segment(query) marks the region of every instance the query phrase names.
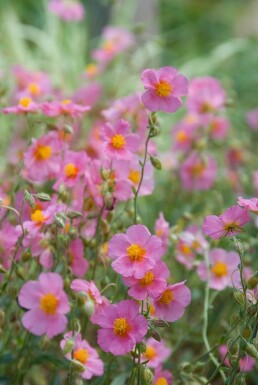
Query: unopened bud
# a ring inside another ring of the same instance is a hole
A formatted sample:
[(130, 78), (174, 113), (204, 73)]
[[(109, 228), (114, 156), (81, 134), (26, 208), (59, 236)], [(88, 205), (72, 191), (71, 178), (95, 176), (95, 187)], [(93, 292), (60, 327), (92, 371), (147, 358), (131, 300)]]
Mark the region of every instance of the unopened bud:
[(76, 228), (74, 227), (70, 227), (69, 234), (70, 239), (72, 240), (76, 240), (78, 237), (78, 232)]
[(239, 305), (244, 306), (245, 302), (245, 296), (242, 292), (238, 291), (235, 291), (234, 294), (233, 294), (236, 301)]
[(166, 321), (160, 320), (155, 320), (154, 323), (155, 326), (160, 327), (168, 327), (169, 325)]
[(70, 211), (66, 214), (68, 218), (74, 220), (72, 219), (76, 219), (83, 216), (82, 215), (80, 212), (76, 211)]
[(150, 160), (152, 165), (155, 169), (160, 170), (162, 169), (162, 165), (160, 161), (157, 157), (151, 156), (150, 155)]
[(236, 250), (238, 254), (242, 256), (244, 254), (244, 250), (243, 245), (238, 239), (234, 238), (234, 244), (235, 250)]
[(233, 313), (230, 318), (230, 325), (233, 326), (237, 324), (241, 319), (240, 315), (238, 311), (237, 311)]
[(192, 366), (189, 362), (185, 362), (180, 365), (180, 366), (184, 372), (189, 373), (191, 371), (192, 367)]
[(24, 269), (20, 266), (16, 265), (15, 270), (15, 272), (16, 276), (22, 280), (25, 280), (26, 279), (25, 274), (25, 273)]
[(152, 385), (153, 381), (153, 375), (151, 371), (148, 366), (145, 365), (140, 367), (141, 369), (141, 373), (140, 379), (141, 377), (141, 382), (139, 382), (143, 385)]
[(0, 273), (6, 274), (7, 272), (8, 271), (4, 268), (2, 264), (0, 264)]
[(249, 278), (247, 284), (248, 289), (252, 290), (253, 289), (258, 285), (258, 272), (257, 272)]
[(41, 193), (39, 193), (34, 196), (41, 201), (50, 201), (51, 199), (50, 195), (43, 192)]
[(65, 203), (68, 201), (69, 197), (69, 193), (64, 186), (60, 186), (59, 190), (58, 191), (58, 196), (61, 201)]
[(151, 125), (156, 124), (158, 119), (157, 117), (157, 113), (155, 112), (151, 112), (151, 114), (149, 116), (149, 121), (148, 119), (149, 125)]
[(112, 193), (108, 192), (104, 195), (104, 200), (105, 204), (108, 209), (112, 209), (114, 204), (114, 199)]
[(72, 126), (71, 126), (67, 124), (65, 124), (63, 130), (64, 128), (64, 132), (69, 134), (72, 135), (74, 131)]
[(32, 208), (35, 208), (35, 200), (33, 196), (26, 190), (24, 192), (24, 199), (27, 204)]
[(150, 125), (150, 137), (154, 137), (159, 135), (160, 133), (160, 127), (156, 125), (152, 125), (151, 127)]
[(105, 181), (107, 181), (110, 177), (110, 171), (105, 169), (101, 168), (100, 172), (101, 178)]
[(245, 352), (251, 356), (252, 357), (256, 359), (258, 359), (258, 352), (255, 346), (249, 342), (246, 341), (245, 350)]
[(145, 342), (141, 342), (140, 344), (139, 342), (139, 349), (141, 353), (145, 353), (146, 351), (146, 346)]
[(75, 343), (74, 339), (70, 339), (66, 341), (64, 346), (63, 351), (64, 355), (68, 354), (69, 353), (74, 349)]
[(151, 332), (151, 335), (156, 341), (161, 342), (161, 338), (159, 332), (157, 330), (153, 329)]
[(254, 306), (251, 305), (247, 310), (247, 314), (250, 316), (254, 316), (257, 312), (257, 308), (254, 304)]
[(229, 353), (232, 355), (235, 355), (238, 351), (238, 346), (235, 342), (234, 340), (230, 339), (227, 344)]
[(243, 332), (243, 336), (245, 339), (249, 339), (250, 335), (251, 337), (252, 332), (252, 328), (249, 326), (248, 326), (244, 328)]
[(110, 223), (112, 220), (114, 216), (114, 215), (113, 211), (109, 211), (106, 217), (107, 222)]
[(65, 222), (63, 218), (62, 219), (61, 215), (57, 214), (55, 214), (54, 219), (55, 224), (60, 228), (64, 228), (65, 226)]
[(71, 362), (72, 367), (74, 371), (81, 373), (85, 371), (85, 367), (81, 362), (74, 359), (72, 359)]
[(22, 261), (25, 262), (29, 261), (30, 260), (32, 256), (31, 250), (32, 249), (29, 248), (25, 249), (22, 253)]

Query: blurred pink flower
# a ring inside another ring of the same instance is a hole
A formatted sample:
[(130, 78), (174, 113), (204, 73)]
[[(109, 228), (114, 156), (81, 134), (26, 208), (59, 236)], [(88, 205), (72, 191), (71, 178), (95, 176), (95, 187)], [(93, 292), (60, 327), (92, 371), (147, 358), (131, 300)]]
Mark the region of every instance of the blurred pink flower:
[(187, 95), (188, 91), (188, 80), (182, 75), (178, 74), (178, 70), (172, 67), (163, 67), (157, 70), (151, 69), (147, 69), (142, 72), (141, 79), (145, 89), (147, 90), (141, 97), (143, 105), (150, 111), (157, 112), (155, 111), (176, 112), (180, 108), (182, 104), (181, 97)]
[(245, 199), (241, 197), (238, 197), (238, 202), (237, 200), (238, 205), (245, 208), (253, 213), (258, 215), (258, 198), (255, 198)]
[[(212, 289), (221, 290), (225, 289), (227, 287), (233, 287), (232, 281), (234, 280), (233, 274), (239, 277), (238, 267), (240, 260), (238, 254), (235, 252), (228, 252), (223, 249), (217, 248), (211, 250), (209, 254), (210, 266), (210, 286)], [(197, 269), (198, 274), (202, 281), (207, 281), (208, 275), (206, 264), (203, 260), (200, 264)]]
[(64, 339), (60, 343), (61, 348), (64, 349), (67, 341), (74, 341), (73, 353), (69, 352), (64, 356), (69, 360), (75, 360), (80, 362), (86, 369), (81, 373), (81, 377), (86, 380), (90, 379), (94, 376), (102, 376), (104, 372), (104, 365), (97, 352), (94, 348), (92, 348), (86, 340), (82, 339), (82, 335), (79, 333), (73, 335), (73, 332), (69, 332), (64, 335)]
[(70, 263), (72, 272), (76, 277), (84, 277), (87, 270), (88, 270), (89, 264), (87, 260), (85, 259), (82, 241), (80, 239), (76, 239), (76, 240), (70, 242), (70, 245), (68, 251), (68, 255), (70, 259)]
[(165, 345), (166, 344), (162, 341), (158, 341), (153, 338), (150, 338), (146, 340), (146, 352), (142, 354), (141, 359), (142, 362), (149, 360), (147, 365), (152, 368), (156, 368), (163, 363), (164, 363), (171, 353), (171, 349)]
[(172, 385), (173, 381), (173, 377), (169, 370), (162, 370), (162, 364), (155, 369), (155, 370), (153, 382), (153, 385)]
[(182, 317), (185, 311), (185, 307), (189, 306), (191, 299), (191, 293), (189, 289), (185, 284), (185, 280), (181, 282), (173, 285), (168, 285), (164, 291), (154, 302), (154, 306), (157, 317), (164, 320), (171, 322), (175, 322)]
[(243, 209), (236, 205), (234, 205), (226, 210), (221, 216), (211, 215), (207, 216), (204, 220), (203, 228), (203, 232), (208, 236), (212, 238), (217, 239), (221, 238), (225, 236), (233, 236), (238, 233), (243, 231), (242, 226), (243, 226), (250, 221), (250, 216), (247, 209)]
[(160, 238), (150, 233), (148, 229), (143, 225), (139, 224), (131, 226), (127, 229), (126, 234), (117, 234), (113, 236), (108, 245), (108, 256), (113, 259), (112, 268), (124, 277), (133, 277), (137, 279), (143, 278), (148, 271), (153, 268), (157, 260), (159, 260), (162, 254), (162, 244)]
[(18, 114), (33, 113), (38, 111), (39, 107), (40, 106), (29, 97), (22, 97), (16, 106), (8, 107), (3, 108), (2, 110), (4, 114)]
[[(245, 354), (240, 360), (239, 367), (240, 367), (240, 371), (245, 372), (247, 372), (251, 371), (254, 367), (256, 363), (256, 360), (252, 357), (249, 355)], [(222, 345), (219, 347), (219, 351), (221, 358), (222, 360), (226, 354), (228, 350), (228, 349), (227, 345)], [(224, 362), (226, 366), (231, 367), (231, 365), (228, 358), (226, 358)]]
[(56, 273), (41, 273), (39, 276), (37, 281), (27, 281), (22, 287), (18, 296), (18, 301), (21, 307), (29, 310), (22, 316), (22, 325), (33, 334), (41, 336), (40, 335), (46, 334), (48, 338), (52, 338), (65, 330), (67, 322), (66, 314), (70, 311), (70, 307), (67, 296), (63, 289), (63, 280), (60, 274)]
[(48, 7), (50, 11), (54, 14), (55, 14), (65, 21), (79, 21), (83, 19), (85, 15), (85, 10), (82, 4), (77, 0), (50, 0), (49, 3)]
[(132, 351), (136, 343), (141, 342), (146, 334), (148, 329), (148, 323), (144, 316), (139, 314), (139, 305), (134, 301), (130, 300), (126, 300), (118, 303), (107, 306), (103, 311), (102, 315), (100, 315), (98, 322), (102, 329), (98, 330), (98, 343), (103, 351), (112, 353), (114, 355), (123, 355)]
[(258, 129), (258, 108), (251, 110), (247, 112), (246, 116), (246, 120), (248, 124), (253, 130), (257, 131)]
[(39, 105), (39, 107), (43, 114), (47, 116), (53, 117), (57, 117), (62, 115), (77, 118), (81, 118), (85, 112), (89, 111), (90, 110), (90, 106), (80, 105), (73, 102), (73, 101), (69, 99), (65, 99), (61, 101), (58, 101), (54, 100), (49, 102), (44, 102)]
[(161, 239), (162, 243), (163, 254), (165, 254), (167, 251), (169, 243), (169, 224), (165, 219), (163, 213), (160, 212), (159, 216), (155, 223), (155, 234)]

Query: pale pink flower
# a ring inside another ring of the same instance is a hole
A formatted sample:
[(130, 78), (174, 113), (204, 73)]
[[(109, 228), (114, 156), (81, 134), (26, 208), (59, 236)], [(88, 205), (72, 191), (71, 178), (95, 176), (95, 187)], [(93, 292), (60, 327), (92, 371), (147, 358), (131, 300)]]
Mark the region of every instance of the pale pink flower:
[(185, 151), (189, 151), (193, 146), (197, 138), (197, 133), (196, 126), (197, 125), (193, 124), (186, 123), (182, 121), (174, 126), (172, 132), (173, 149), (176, 150)]
[(130, 300), (126, 300), (115, 304), (107, 306), (103, 311), (102, 315), (100, 315), (98, 322), (102, 329), (98, 330), (98, 343), (103, 351), (112, 353), (114, 355), (123, 355), (132, 351), (136, 343), (141, 342), (146, 334), (148, 329), (148, 323), (144, 316), (139, 314), (139, 305), (134, 301)]
[[(245, 372), (250, 372), (254, 367), (256, 363), (256, 360), (252, 357), (249, 355), (245, 354), (240, 360), (239, 364), (240, 370), (240, 371)], [(222, 360), (226, 354), (228, 350), (228, 349), (227, 345), (222, 345), (219, 347), (219, 351), (221, 358)], [(231, 367), (231, 365), (229, 361), (229, 358), (227, 357), (224, 362), (226, 366)]]
[(54, 14), (55, 14), (65, 21), (80, 21), (84, 18), (85, 14), (85, 10), (82, 4), (77, 0), (50, 0), (49, 3), (48, 7), (50, 11)]
[(39, 276), (37, 281), (27, 281), (22, 287), (18, 296), (18, 301), (21, 307), (29, 310), (22, 316), (22, 325), (33, 334), (41, 336), (40, 335), (46, 334), (48, 338), (52, 338), (65, 330), (67, 322), (66, 314), (70, 311), (70, 307), (67, 296), (63, 289), (63, 280), (59, 273), (41, 273)]
[(185, 160), (181, 166), (180, 172), (180, 176), (183, 187), (187, 190), (193, 191), (194, 190), (199, 190), (201, 191), (210, 189), (214, 183), (216, 178), (217, 169), (217, 165), (216, 161), (213, 157), (209, 156), (204, 158), (200, 156), (197, 152), (192, 152)]
[(64, 339), (60, 343), (61, 348), (64, 349), (65, 345), (66, 345), (67, 341), (74, 341), (74, 346), (73, 350), (64, 356), (69, 360), (74, 360), (80, 362), (86, 369), (81, 373), (81, 377), (86, 380), (90, 379), (94, 376), (102, 376), (104, 372), (104, 365), (97, 352), (86, 340), (82, 339), (82, 335), (79, 333), (73, 335), (73, 332), (69, 332), (64, 335)]
[(63, 115), (63, 116), (67, 116), (75, 118), (81, 118), (85, 112), (89, 111), (90, 107), (89, 106), (81, 105), (75, 103), (71, 100), (69, 99), (65, 99), (61, 101), (58, 101), (54, 100), (49, 102), (44, 102), (39, 105), (39, 107), (43, 114), (47, 116), (53, 117), (57, 117)]
[(258, 108), (251, 110), (247, 112), (246, 116), (246, 120), (248, 124), (253, 130), (257, 131), (258, 129)]
[(258, 214), (258, 198), (255, 198), (245, 199), (241, 197), (238, 197), (238, 202), (237, 200), (238, 205), (245, 208), (255, 214)]
[(214, 215), (210, 215), (205, 218), (203, 226), (203, 233), (212, 238), (217, 239), (221, 238), (225, 236), (233, 236), (238, 233), (243, 231), (242, 226), (243, 226), (250, 221), (250, 216), (247, 209), (243, 209), (236, 205), (234, 205), (226, 210), (224, 213), (219, 216)]
[(169, 243), (169, 223), (166, 221), (162, 212), (160, 212), (159, 216), (155, 223), (155, 234), (160, 238), (162, 242), (163, 253), (164, 255), (167, 251)]
[(29, 97), (22, 97), (19, 101), (17, 105), (10, 107), (3, 108), (3, 110), (2, 110), (4, 114), (22, 114), (38, 112), (36, 111), (39, 109), (39, 105), (35, 102)]
[[(228, 252), (223, 249), (217, 248), (211, 250), (209, 254), (210, 268), (210, 287), (217, 290), (222, 290), (228, 287), (232, 287), (233, 273), (235, 272), (236, 275), (238, 275), (238, 266), (240, 262), (239, 255), (235, 252)], [(208, 277), (207, 267), (204, 261), (200, 263), (197, 269), (198, 274), (202, 281), (207, 281)]]
[(162, 364), (155, 369), (155, 370), (153, 382), (153, 385), (172, 385), (173, 381), (173, 377), (169, 370), (162, 370)]
[(69, 256), (72, 273), (77, 277), (84, 277), (87, 270), (88, 270), (89, 264), (87, 260), (85, 259), (82, 241), (80, 239), (76, 239), (76, 240), (70, 242), (70, 245), (68, 251), (68, 256)]
[(163, 292), (167, 285), (166, 280), (170, 274), (169, 269), (163, 261), (159, 261), (152, 269), (146, 272), (143, 278), (139, 279), (132, 277), (123, 277), (123, 281), (126, 286), (130, 287), (128, 294), (132, 297), (138, 300), (143, 300), (147, 298), (147, 297), (156, 298)]
[(185, 308), (190, 304), (191, 298), (191, 293), (189, 289), (185, 284), (185, 280), (176, 284), (168, 285), (164, 291), (154, 302), (154, 306), (157, 317), (163, 320), (169, 321), (170, 322), (174, 322), (181, 318), (185, 312)]
[(255, 190), (255, 191), (258, 195), (258, 171), (255, 171), (253, 174), (253, 183)]
[(187, 107), (190, 112), (207, 115), (216, 111), (224, 107), (226, 100), (226, 95), (224, 90), (221, 85), (220, 81), (212, 77), (202, 77), (198, 78), (195, 78), (190, 82), (188, 98), (187, 99)]
[(125, 234), (117, 234), (113, 236), (108, 245), (108, 254), (110, 258), (114, 259), (112, 266), (113, 269), (124, 277), (129, 277), (133, 276), (137, 279), (144, 278), (146, 272), (152, 268), (153, 268), (157, 260), (159, 260), (162, 254), (162, 243), (159, 237), (151, 235), (148, 229), (143, 225), (140, 224), (129, 227)]
[(182, 104), (181, 97), (187, 95), (188, 91), (188, 80), (182, 75), (178, 74), (178, 70), (172, 67), (163, 67), (157, 70), (151, 69), (147, 69), (142, 72), (141, 79), (145, 89), (147, 90), (141, 97), (143, 105), (150, 111), (157, 112), (155, 111), (176, 112), (180, 108)]
[(148, 366), (152, 368), (156, 368), (166, 361), (166, 359), (170, 356), (171, 352), (171, 349), (165, 345), (166, 344), (162, 341), (158, 341), (153, 338), (150, 338), (146, 340), (146, 352), (142, 354), (141, 359), (141, 361), (148, 361)]
[(212, 139), (216, 139), (221, 140), (225, 139), (228, 133), (230, 127), (230, 123), (228, 119), (226, 117), (220, 116), (213, 116), (209, 124), (210, 133), (212, 138)]
[(139, 139), (137, 135), (130, 133), (130, 123), (124, 120), (119, 120), (113, 125), (110, 123), (106, 123), (101, 129), (100, 135), (103, 142), (103, 148), (105, 155), (111, 159), (131, 159), (133, 153), (137, 152), (139, 145)]

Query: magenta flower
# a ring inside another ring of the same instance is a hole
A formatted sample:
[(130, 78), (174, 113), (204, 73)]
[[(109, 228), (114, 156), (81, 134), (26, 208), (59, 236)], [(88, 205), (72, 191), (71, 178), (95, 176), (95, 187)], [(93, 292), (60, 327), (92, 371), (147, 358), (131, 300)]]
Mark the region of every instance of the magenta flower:
[(201, 191), (210, 189), (214, 183), (216, 178), (217, 166), (215, 159), (210, 156), (204, 159), (196, 152), (192, 152), (185, 160), (182, 165), (180, 171), (180, 177), (183, 187), (187, 190), (193, 191), (194, 190), (199, 190)]
[(145, 89), (147, 90), (141, 97), (142, 102), (145, 107), (150, 111), (157, 112), (155, 111), (176, 112), (180, 108), (182, 104), (181, 97), (187, 95), (188, 91), (188, 80), (182, 75), (178, 74), (178, 70), (172, 67), (163, 67), (157, 70), (151, 69), (147, 69), (142, 72), (141, 79)]
[(54, 14), (55, 14), (65, 21), (79, 21), (83, 19), (85, 14), (85, 11), (83, 5), (77, 0), (50, 0), (49, 3), (48, 7), (50, 11)]
[(98, 343), (103, 351), (112, 353), (114, 355), (122, 355), (131, 352), (136, 344), (142, 341), (148, 330), (148, 323), (144, 316), (139, 314), (139, 307), (137, 303), (131, 300), (126, 300), (113, 305), (110, 305), (105, 308), (99, 318), (98, 323), (103, 329), (98, 330)]
[(190, 304), (191, 298), (191, 293), (189, 289), (185, 284), (185, 280), (181, 282), (173, 285), (168, 285), (161, 295), (154, 301), (154, 306), (156, 314), (160, 319), (165, 320), (170, 322), (174, 322), (181, 318), (185, 312), (185, 308)]
[(226, 210), (224, 213), (219, 216), (214, 215), (210, 215), (205, 218), (203, 226), (203, 232), (208, 236), (212, 238), (217, 239), (227, 236), (231, 237), (238, 233), (243, 231), (242, 226), (243, 226), (250, 221), (250, 216), (247, 209), (243, 209), (236, 205), (234, 205)]
[[(240, 360), (239, 367), (240, 367), (240, 371), (245, 372), (250, 372), (254, 367), (256, 363), (256, 360), (252, 357), (249, 355), (245, 354)], [(228, 350), (228, 349), (227, 345), (222, 345), (219, 347), (219, 351), (221, 358), (222, 360), (226, 354)], [(224, 362), (226, 366), (231, 367), (231, 365), (228, 358), (226, 358)]]
[(33, 101), (30, 97), (22, 97), (16, 106), (8, 107), (7, 107), (2, 110), (4, 114), (19, 114), (32, 113), (37, 111), (39, 107), (38, 108), (38, 104)]
[(134, 225), (128, 228), (126, 234), (115, 234), (108, 244), (108, 253), (109, 257), (115, 260), (112, 264), (113, 269), (124, 277), (133, 277), (137, 279), (143, 278), (148, 271), (153, 268), (157, 260), (159, 260), (162, 254), (162, 243), (159, 237), (151, 235), (148, 229), (144, 225), (138, 224), (139, 225)]
[(214, 139), (222, 140), (225, 139), (228, 133), (230, 127), (230, 123), (228, 119), (226, 117), (220, 116), (214, 116), (209, 124), (211, 136)]
[[(227, 287), (232, 287), (232, 279), (237, 277), (239, 273), (237, 269), (240, 262), (239, 255), (235, 252), (228, 252), (220, 248), (216, 248), (211, 251), (209, 255), (210, 265), (210, 286), (212, 289), (221, 290), (225, 289)], [(200, 264), (197, 269), (198, 274), (202, 281), (207, 281), (208, 275), (206, 264), (203, 260)], [(234, 271), (237, 276), (233, 277)]]
[(39, 107), (44, 115), (52, 117), (57, 117), (62, 115), (71, 117), (76, 118), (81, 118), (85, 112), (89, 111), (90, 107), (88, 106), (80, 105), (73, 102), (73, 101), (69, 99), (65, 99), (61, 101), (58, 101), (54, 100), (49, 102), (44, 102), (39, 105)]
[(138, 300), (145, 300), (148, 296), (152, 298), (156, 298), (163, 292), (167, 285), (166, 280), (170, 274), (169, 270), (166, 265), (163, 261), (159, 261), (152, 269), (146, 272), (143, 278), (139, 279), (132, 277), (124, 277), (123, 281), (126, 286), (130, 287), (128, 294), (132, 297)]
[(258, 129), (258, 108), (251, 110), (246, 114), (246, 120), (248, 124), (253, 130), (257, 131)]
[(84, 277), (85, 274), (88, 269), (89, 265), (88, 261), (84, 258), (84, 254), (82, 241), (80, 239), (76, 239), (76, 240), (70, 242), (70, 244), (68, 252), (68, 256), (69, 256), (72, 273), (77, 277)]
[(159, 216), (155, 223), (155, 234), (160, 238), (162, 242), (163, 254), (165, 254), (168, 248), (169, 242), (169, 224), (165, 219), (163, 213), (160, 212)]
[(163, 363), (164, 363), (171, 353), (171, 349), (167, 347), (163, 341), (158, 341), (153, 338), (150, 338), (146, 340), (146, 351), (143, 355), (142, 353), (141, 361), (143, 361), (143, 362), (148, 360), (148, 366), (152, 368), (156, 368)]
[(137, 135), (130, 133), (130, 123), (122, 119), (118, 120), (114, 126), (110, 123), (106, 123), (101, 129), (100, 135), (103, 142), (103, 148), (106, 155), (111, 159), (131, 159), (133, 153), (137, 152), (139, 145), (139, 139)]
[(245, 208), (255, 214), (258, 214), (258, 198), (255, 198), (245, 199), (241, 197), (238, 197), (238, 202), (237, 200), (238, 205)]
[(67, 322), (66, 314), (70, 311), (70, 307), (67, 296), (63, 289), (63, 278), (57, 273), (41, 273), (38, 278), (38, 281), (29, 281), (22, 286), (17, 300), (22, 308), (29, 309), (23, 316), (22, 321), (23, 326), (33, 334), (40, 336), (41, 335), (46, 334), (48, 338), (52, 338), (65, 330)]
[(104, 372), (104, 365), (98, 354), (96, 350), (90, 346), (88, 342), (82, 338), (81, 334), (79, 333), (73, 336), (73, 332), (69, 332), (64, 335), (64, 339), (60, 343), (61, 348), (64, 349), (66, 342), (70, 340), (74, 342), (73, 355), (73, 359), (71, 352), (64, 356), (69, 360), (75, 360), (81, 363), (86, 369), (80, 374), (83, 379), (90, 379), (94, 376), (102, 376)]
[(162, 368), (162, 364), (155, 369), (153, 384), (154, 385), (172, 385), (173, 381), (173, 377), (171, 373), (167, 370), (163, 370)]

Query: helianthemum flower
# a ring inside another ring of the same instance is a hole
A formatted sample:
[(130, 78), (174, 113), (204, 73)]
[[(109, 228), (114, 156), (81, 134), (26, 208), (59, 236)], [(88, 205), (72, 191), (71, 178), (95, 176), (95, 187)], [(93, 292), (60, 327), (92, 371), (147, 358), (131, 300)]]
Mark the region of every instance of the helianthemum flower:
[(219, 216), (214, 215), (210, 215), (205, 218), (203, 226), (203, 232), (212, 238), (217, 239), (221, 238), (225, 236), (233, 236), (238, 233), (243, 231), (242, 226), (249, 222), (250, 216), (247, 209), (243, 209), (236, 205), (234, 205), (226, 210), (224, 213)]
[(154, 267), (155, 263), (162, 256), (162, 243), (159, 237), (151, 235), (148, 229), (144, 226), (139, 224), (140, 225), (134, 225), (128, 228), (126, 234), (116, 234), (110, 241), (108, 247), (108, 256), (115, 260), (112, 264), (113, 269), (124, 277), (129, 277), (133, 276), (137, 279), (144, 277), (148, 270)]
[(172, 67), (163, 67), (157, 70), (152, 69), (148, 69), (144, 70), (141, 76), (141, 79), (145, 89), (147, 90), (141, 97), (143, 105), (150, 111), (157, 112), (155, 111), (176, 112), (180, 108), (182, 104), (181, 97), (187, 95), (188, 89), (188, 82), (186, 78), (182, 75), (178, 74), (178, 70)]
[(29, 281), (22, 286), (17, 300), (22, 308), (29, 309), (22, 317), (22, 325), (32, 333), (39, 336), (45, 334), (50, 338), (52, 338), (65, 330), (67, 322), (66, 314), (69, 312), (70, 308), (67, 296), (63, 289), (63, 279), (58, 273), (41, 273), (38, 278), (38, 281)]
[(104, 371), (104, 367), (103, 363), (100, 359), (98, 354), (96, 350), (90, 346), (88, 342), (82, 338), (81, 334), (79, 333), (74, 336), (72, 332), (70, 332), (65, 334), (63, 339), (60, 344), (62, 349), (64, 349), (66, 345), (67, 341), (74, 341), (73, 355), (71, 352), (65, 355), (68, 360), (72, 360), (77, 361), (85, 367), (85, 370), (81, 374), (82, 379), (90, 379), (94, 376), (102, 376)]
[(139, 314), (139, 307), (136, 302), (129, 300), (119, 302), (118, 304), (107, 306), (103, 311), (102, 315), (100, 315), (98, 323), (102, 329), (98, 330), (98, 343), (103, 351), (111, 353), (115, 355), (122, 355), (132, 351), (136, 343), (141, 342), (148, 330), (148, 323), (144, 316)]
[(171, 349), (167, 347), (163, 341), (158, 341), (153, 338), (150, 338), (146, 340), (146, 349), (145, 353), (142, 354), (141, 360), (144, 361), (148, 361), (148, 366), (152, 368), (156, 368), (161, 364), (169, 357), (171, 353)]
[(189, 306), (191, 299), (191, 293), (188, 287), (186, 286), (184, 281), (173, 285), (168, 285), (161, 295), (154, 301), (154, 305), (156, 314), (160, 319), (165, 320), (170, 322), (174, 322), (182, 317), (185, 311), (185, 307)]

